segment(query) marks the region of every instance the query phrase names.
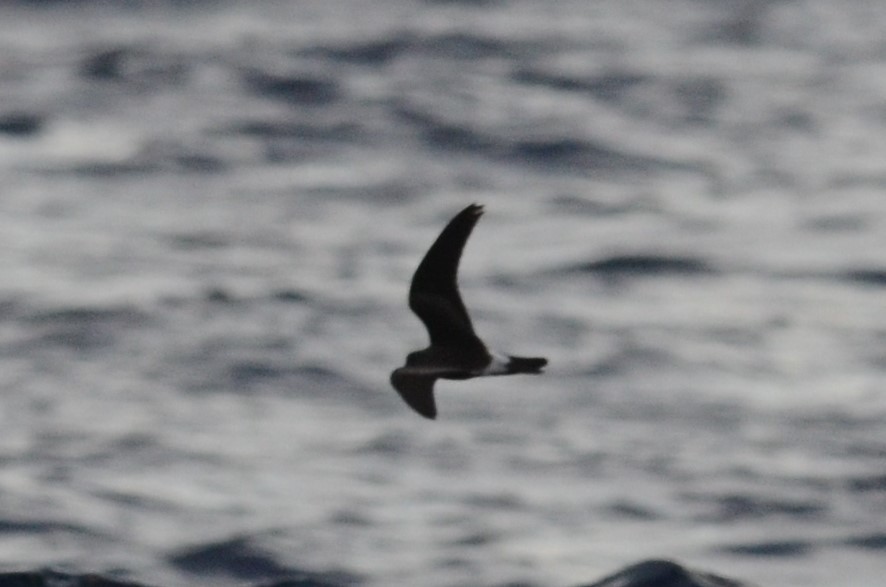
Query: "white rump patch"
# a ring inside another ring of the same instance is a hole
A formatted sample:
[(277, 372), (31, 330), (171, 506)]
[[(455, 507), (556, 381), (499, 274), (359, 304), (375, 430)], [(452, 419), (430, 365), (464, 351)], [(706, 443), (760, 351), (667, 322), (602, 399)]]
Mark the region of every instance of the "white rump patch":
[(509, 373), (507, 366), (510, 361), (509, 357), (493, 351), (490, 352), (492, 358), (490, 364), (479, 373), (480, 376), (504, 375)]

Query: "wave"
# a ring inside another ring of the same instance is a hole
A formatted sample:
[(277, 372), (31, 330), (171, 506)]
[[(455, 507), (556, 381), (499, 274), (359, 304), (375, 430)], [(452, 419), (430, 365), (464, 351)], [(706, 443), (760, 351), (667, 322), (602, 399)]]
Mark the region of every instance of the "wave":
[(886, 269), (877, 269), (872, 268), (868, 269), (858, 269), (847, 271), (841, 277), (846, 280), (857, 284), (881, 287), (886, 286)]
[(0, 134), (12, 137), (20, 138), (27, 137), (37, 134), (44, 128), (46, 117), (37, 113), (22, 111), (13, 111), (0, 114)]
[(855, 492), (863, 493), (874, 492), (883, 492), (886, 496), (886, 474), (875, 474), (868, 476), (861, 476), (850, 479), (848, 483), (849, 489)]
[(869, 534), (850, 537), (845, 540), (845, 544), (849, 546), (866, 550), (886, 551), (886, 531), (882, 532), (877, 532)]
[(194, 575), (209, 576), (223, 576), (242, 581), (251, 580), (286, 579), (274, 584), (280, 586), (292, 584), (319, 587), (331, 587), (337, 585), (354, 585), (360, 582), (359, 578), (348, 573), (331, 571), (327, 572), (308, 571), (279, 562), (276, 556), (257, 545), (254, 538), (246, 536), (238, 536), (223, 541), (189, 547), (169, 555), (168, 562), (174, 567)]
[(77, 306), (72, 307), (35, 311), (22, 317), (22, 322), (28, 326), (29, 347), (41, 347), (46, 346), (67, 347), (80, 351), (101, 349), (113, 345), (120, 334), (145, 325), (149, 319), (149, 315), (134, 306), (100, 307)]
[[(350, 587), (360, 584), (361, 578), (343, 573), (319, 573), (279, 566), (274, 562), (269, 563), (266, 555), (252, 551), (251, 547), (244, 545), (242, 539), (235, 539), (221, 543), (197, 548), (172, 558), (174, 564), (183, 561), (186, 568), (215, 569), (226, 564), (226, 560), (215, 557), (234, 557), (234, 568), (248, 573), (248, 569), (240, 569), (238, 565), (245, 563), (248, 568), (251, 563), (288, 573), (286, 578), (260, 583), (261, 587)], [(678, 563), (667, 560), (647, 560), (629, 566), (601, 580), (591, 583), (582, 584), (581, 587), (647, 587), (653, 585), (657, 587), (745, 587), (745, 583), (718, 574), (690, 569)], [(77, 587), (147, 587), (146, 585), (93, 574), (78, 575), (49, 570), (12, 573), (0, 573), (0, 587), (49, 587), (61, 585)]]
[(758, 519), (772, 517), (811, 520), (821, 519), (827, 510), (826, 504), (820, 501), (738, 494), (718, 495), (720, 496), (696, 495), (692, 499), (701, 502), (711, 502), (715, 510), (709, 515), (702, 516), (704, 521), (727, 522), (750, 519)]
[(92, 537), (101, 536), (102, 534), (85, 526), (67, 522), (63, 522), (51, 520), (0, 520), (0, 535), (23, 534), (35, 535), (44, 534), (56, 535), (61, 534), (70, 534), (85, 537)]
[(520, 56), (529, 56), (538, 57), (542, 44), (535, 41), (500, 39), (493, 36), (461, 31), (432, 34), (407, 29), (389, 33), (385, 37), (359, 42), (343, 41), (337, 44), (322, 44), (301, 50), (298, 54), (308, 57), (316, 57), (348, 64), (366, 66), (380, 66), (387, 65), (399, 58), (421, 56), (427, 58), (435, 58), (462, 60), (474, 60), (499, 58), (510, 59)]
[(542, 86), (561, 91), (571, 91), (587, 93), (603, 101), (616, 101), (621, 98), (623, 94), (632, 88), (650, 79), (649, 75), (627, 71), (607, 71), (594, 75), (583, 77), (534, 68), (520, 68), (511, 75), (513, 80), (523, 84)]
[(301, 106), (315, 105), (329, 105), (341, 99), (342, 91), (337, 80), (324, 75), (301, 71), (280, 72), (260, 67), (251, 67), (242, 70), (242, 78), (247, 88), (256, 95), (282, 101)]
[(726, 546), (721, 548), (722, 552), (734, 555), (771, 558), (775, 557), (784, 558), (805, 556), (811, 554), (815, 547), (813, 542), (805, 540), (784, 540), (772, 541), (764, 540), (764, 541), (744, 543)]
[(146, 46), (117, 45), (95, 49), (80, 62), (79, 73), (84, 79), (95, 82), (107, 82), (133, 84), (146, 90), (155, 91), (163, 86), (180, 85), (187, 81), (191, 71), (190, 60), (184, 56), (166, 52), (156, 47)]
[(560, 271), (570, 273), (584, 273), (609, 278), (652, 276), (688, 276), (711, 275), (718, 273), (709, 263), (701, 259), (691, 257), (667, 256), (652, 254), (630, 254), (628, 255), (617, 255), (594, 261), (563, 267)]
[(393, 114), (403, 122), (412, 127), (427, 146), (447, 151), (473, 153), (495, 160), (538, 167), (568, 170), (585, 173), (604, 170), (618, 172), (643, 172), (655, 170), (684, 169), (687, 164), (639, 154), (608, 144), (601, 140), (564, 136), (532, 137), (494, 129), (485, 129), (474, 121), (460, 120), (454, 116), (445, 116), (431, 106), (401, 103), (392, 107)]

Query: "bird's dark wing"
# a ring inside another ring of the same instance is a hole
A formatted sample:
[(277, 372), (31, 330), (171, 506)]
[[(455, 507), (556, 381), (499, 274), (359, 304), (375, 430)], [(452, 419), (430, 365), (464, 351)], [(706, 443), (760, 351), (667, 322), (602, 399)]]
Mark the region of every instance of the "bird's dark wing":
[(391, 383), (400, 396), (411, 408), (424, 417), (430, 419), (435, 419), (437, 412), (433, 390), (433, 385), (437, 378), (435, 375), (423, 373), (420, 371), (407, 368), (400, 368), (393, 371), (391, 375)]
[(409, 306), (424, 323), (429, 333), (432, 344), (448, 345), (480, 342), (474, 332), (470, 318), (458, 291), (457, 272), (462, 251), (473, 228), (483, 212), (482, 205), (472, 204), (463, 210), (448, 223), (426, 254), (415, 273), (412, 280), (409, 297)]

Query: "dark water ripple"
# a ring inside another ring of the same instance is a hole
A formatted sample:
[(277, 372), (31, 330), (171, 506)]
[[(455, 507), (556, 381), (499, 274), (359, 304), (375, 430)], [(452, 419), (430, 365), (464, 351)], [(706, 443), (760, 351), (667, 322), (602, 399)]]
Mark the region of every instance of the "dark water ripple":
[(750, 519), (759, 519), (772, 517), (803, 520), (819, 520), (828, 513), (828, 504), (818, 500), (806, 500), (786, 498), (782, 499), (766, 496), (733, 494), (718, 496), (695, 496), (695, 499), (710, 503), (714, 510), (702, 519), (724, 523)]
[(405, 29), (388, 33), (382, 38), (367, 41), (351, 42), (345, 40), (335, 45), (321, 45), (303, 49), (298, 53), (304, 56), (318, 57), (344, 63), (375, 67), (388, 65), (400, 58), (448, 59), (469, 61), (489, 59), (507, 59), (538, 58), (551, 43), (529, 40), (498, 39), (490, 35), (465, 32), (439, 33), (419, 32)]
[(514, 161), (554, 168), (567, 168), (579, 171), (590, 171), (607, 170), (611, 171), (628, 170), (639, 172), (648, 171), (653, 169), (680, 168), (680, 165), (668, 161), (626, 152), (620, 149), (588, 139), (557, 138), (546, 139), (519, 139), (506, 151), (506, 157)]
[(329, 106), (342, 98), (342, 91), (338, 82), (334, 79), (321, 74), (314, 74), (302, 71), (283, 72), (264, 70), (257, 68), (250, 68), (243, 71), (243, 79), (247, 87), (256, 94), (265, 97), (280, 100), (298, 106)]
[(717, 271), (707, 262), (699, 258), (668, 256), (652, 254), (632, 254), (630, 255), (619, 255), (592, 261), (569, 267), (563, 268), (562, 271), (597, 275), (607, 279), (613, 279), (629, 277), (649, 277), (714, 275)]
[(111, 82), (128, 85), (154, 91), (165, 86), (176, 86), (187, 82), (191, 73), (191, 59), (183, 55), (167, 52), (158, 47), (129, 45), (117, 45), (96, 49), (82, 61), (79, 67), (80, 75), (90, 81), (105, 83)]
[(879, 269), (872, 268), (868, 269), (858, 269), (846, 272), (843, 277), (848, 281), (864, 285), (878, 287), (886, 286), (886, 269)]
[(416, 43), (416, 36), (405, 31), (398, 33), (392, 33), (383, 38), (373, 40), (350, 43), (343, 42), (333, 46), (320, 46), (305, 48), (299, 52), (306, 57), (318, 57), (340, 62), (365, 66), (377, 67), (386, 65), (414, 48)]
[(4, 573), (0, 574), (0, 587), (147, 587), (143, 584), (125, 581), (93, 574), (77, 575), (57, 571), (47, 570), (48, 571), (34, 572)]
[(643, 73), (617, 70), (602, 72), (598, 74), (582, 78), (575, 75), (552, 72), (546, 69), (527, 68), (518, 70), (512, 74), (514, 81), (522, 84), (539, 85), (557, 90), (587, 93), (600, 100), (617, 102), (628, 91), (640, 84), (647, 82), (651, 78)]
[(849, 480), (848, 485), (852, 491), (863, 493), (881, 493), (886, 497), (886, 474), (874, 474), (874, 475), (854, 477)]
[(22, 319), (30, 332), (28, 345), (41, 348), (54, 347), (64, 347), (81, 352), (91, 351), (96, 352), (113, 345), (124, 333), (146, 326), (151, 318), (139, 308), (131, 307), (77, 307), (41, 310), (27, 314)]
[(781, 541), (764, 541), (730, 545), (722, 548), (722, 551), (733, 555), (764, 558), (769, 558), (773, 557), (782, 558), (804, 557), (813, 554), (816, 546), (813, 542), (802, 540), (783, 540)]
[(426, 108), (422, 108), (412, 104), (401, 102), (393, 105), (391, 109), (393, 114), (403, 122), (415, 128), (426, 144), (435, 148), (450, 150), (457, 152), (489, 152), (497, 147), (497, 143), (492, 137), (484, 135), (481, 131), (468, 124), (461, 124), (457, 121), (444, 119), (441, 115)]
[(469, 153), (521, 165), (533, 165), (548, 169), (566, 169), (584, 174), (604, 170), (614, 172), (631, 171), (640, 173), (654, 170), (677, 169), (688, 169), (685, 164), (661, 158), (656, 158), (630, 152), (594, 139), (561, 137), (537, 138), (480, 129), (470, 121), (446, 116), (427, 107), (404, 103), (393, 106), (393, 113), (402, 121), (413, 127), (427, 146), (455, 153)]
[(622, 520), (636, 520), (651, 521), (664, 518), (664, 514), (654, 508), (643, 504), (625, 500), (618, 500), (607, 506), (606, 510), (617, 519)]
[(30, 137), (39, 133), (45, 126), (46, 118), (39, 113), (23, 112), (7, 112), (0, 114), (0, 134), (20, 138)]
[(311, 572), (281, 564), (274, 555), (264, 550), (249, 536), (239, 536), (224, 541), (187, 548), (169, 555), (168, 560), (170, 564), (193, 575), (207, 577), (222, 575), (241, 581), (251, 581), (286, 578), (283, 584), (290, 583), (316, 585), (357, 585), (361, 583), (358, 577), (340, 572)]
[(49, 520), (30, 519), (26, 521), (22, 520), (0, 520), (0, 535), (14, 535), (18, 534), (35, 535), (53, 535), (61, 533), (84, 537), (92, 537), (101, 536), (101, 534), (86, 526), (72, 523)]
[[(627, 567), (599, 581), (584, 584), (580, 587), (742, 587), (746, 584), (719, 575), (690, 569), (668, 560), (648, 560)], [(94, 574), (78, 575), (49, 570), (40, 572), (0, 574), (0, 587), (148, 587), (143, 584), (119, 580)], [(354, 576), (334, 573), (321, 573), (298, 571), (284, 579), (256, 583), (254, 587), (342, 587), (346, 585), (360, 585), (360, 580)], [(536, 587), (535, 583), (517, 582), (499, 583), (500, 587)], [(454, 560), (448, 562), (454, 566), (462, 566), (465, 562)]]
[(286, 139), (302, 141), (333, 141), (345, 143), (356, 140), (361, 134), (361, 127), (356, 123), (349, 121), (333, 121), (325, 123), (321, 122), (294, 121), (284, 120), (259, 120), (236, 123), (228, 129), (220, 130), (221, 133), (231, 133), (268, 140), (275, 140)]
[(845, 540), (846, 545), (865, 550), (886, 551), (886, 531), (870, 534), (850, 537)]

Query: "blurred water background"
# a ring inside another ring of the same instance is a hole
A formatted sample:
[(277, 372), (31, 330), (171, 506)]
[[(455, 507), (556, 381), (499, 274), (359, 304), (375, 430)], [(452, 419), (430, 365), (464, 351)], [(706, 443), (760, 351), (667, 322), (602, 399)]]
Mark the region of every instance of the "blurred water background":
[[(0, 32), (0, 571), (48, 566), (171, 585), (233, 585), (307, 570), (370, 586), (573, 586), (645, 557), (667, 557), (764, 585), (880, 587), (886, 566), (886, 4), (866, 1), (682, 0), (526, 1), (308, 0), (284, 2), (1, 2)], [(462, 259), (461, 290), (481, 336), (503, 351), (551, 358), (547, 375), (439, 383), (437, 423), (416, 417), (389, 387), (387, 374), (427, 339), (405, 302), (409, 279), (422, 255), (450, 217), (471, 201), (487, 207)]]

